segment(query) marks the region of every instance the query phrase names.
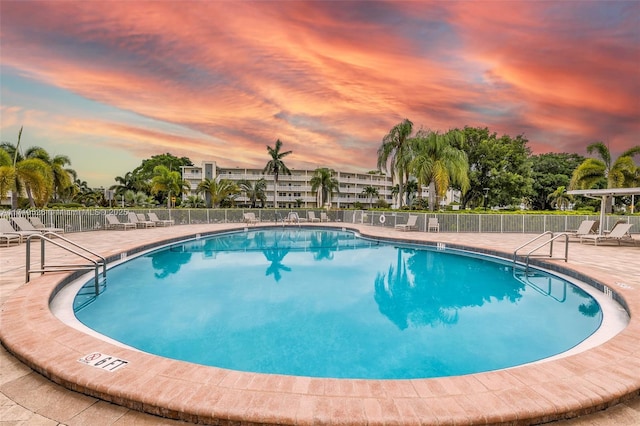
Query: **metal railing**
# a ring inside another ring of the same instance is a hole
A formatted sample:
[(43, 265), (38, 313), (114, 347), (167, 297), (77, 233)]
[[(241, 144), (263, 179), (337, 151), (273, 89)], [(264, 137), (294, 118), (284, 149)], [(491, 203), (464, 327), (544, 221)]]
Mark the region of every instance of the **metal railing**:
[[(331, 221), (393, 228), (397, 224), (406, 223), (409, 214), (418, 216), (417, 230), (427, 232), (428, 218), (437, 217), (441, 232), (468, 233), (523, 233), (538, 234), (548, 231), (556, 233), (578, 228), (582, 220), (600, 220), (599, 214), (581, 215), (490, 214), (395, 211), (364, 210), (331, 210), (327, 212)], [(142, 213), (155, 212), (160, 219), (173, 219), (176, 225), (191, 224), (242, 222), (244, 212), (253, 212), (262, 222), (275, 221), (275, 213), (285, 216), (291, 211), (297, 212), (300, 217), (306, 217), (309, 209), (317, 213), (325, 210), (320, 208), (304, 209), (300, 208), (228, 209), (183, 209), (114, 207), (109, 209), (57, 210), (52, 209), (0, 211), (0, 217), (8, 218), (37, 216), (49, 227), (63, 228), (66, 233), (90, 231), (105, 229), (105, 215), (109, 214), (116, 215), (120, 221), (127, 221), (128, 212)], [(640, 233), (640, 216), (607, 215), (602, 228), (611, 229), (616, 222), (621, 220), (634, 225), (631, 232)], [(386, 216), (383, 224), (379, 219), (382, 215)]]
[[(93, 269), (95, 271), (94, 282), (96, 295), (99, 294), (100, 283), (99, 285), (100, 267), (102, 267), (102, 275), (106, 280), (106, 258), (56, 233), (49, 232), (42, 234), (33, 234), (28, 237), (26, 243), (26, 282), (30, 282), (30, 274), (37, 273), (43, 274), (47, 272), (72, 271), (81, 270), (89, 270)], [(67, 263), (56, 265), (46, 264), (46, 243), (48, 242), (66, 251), (84, 259), (90, 262), (90, 264), (81, 264)], [(31, 243), (32, 239), (40, 239), (40, 269), (35, 269), (31, 268)], [(50, 236), (63, 241), (69, 245), (63, 244), (49, 237)], [(75, 250), (67, 245), (77, 248), (82, 251)], [(97, 259), (91, 257), (86, 254), (87, 253), (97, 258)]]
[[(517, 253), (519, 250), (524, 248), (539, 240), (545, 236), (550, 236), (550, 239), (545, 241), (531, 249), (525, 256), (525, 274), (528, 270), (531, 256), (538, 250), (546, 246), (549, 246), (549, 255), (536, 255), (539, 256), (545, 256), (551, 259), (558, 259), (567, 262), (568, 258), (568, 252), (569, 234), (565, 233), (561, 233), (556, 235), (551, 231), (547, 231), (528, 241), (514, 250), (513, 255), (513, 260), (514, 266), (517, 265)], [(553, 243), (556, 239), (565, 237), (564, 257), (553, 257)]]

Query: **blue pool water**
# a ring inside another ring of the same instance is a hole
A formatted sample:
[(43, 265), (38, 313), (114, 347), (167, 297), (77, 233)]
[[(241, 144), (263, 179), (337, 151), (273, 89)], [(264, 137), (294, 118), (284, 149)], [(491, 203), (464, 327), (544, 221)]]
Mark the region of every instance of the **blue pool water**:
[(76, 316), (81, 322), (107, 336), (144, 351), (179, 360), (244, 371), (320, 377), (382, 379), (426, 378), (458, 375), (504, 368), (538, 360), (566, 351), (587, 338), (599, 327), (603, 316), (599, 305), (589, 294), (562, 279), (540, 272), (527, 276), (503, 262), (428, 248), (362, 239), (350, 232), (297, 228), (282, 228), (233, 233), (182, 243), (135, 258), (111, 269), (105, 291), (93, 301), (90, 295), (94, 282), (87, 283), (75, 298)]

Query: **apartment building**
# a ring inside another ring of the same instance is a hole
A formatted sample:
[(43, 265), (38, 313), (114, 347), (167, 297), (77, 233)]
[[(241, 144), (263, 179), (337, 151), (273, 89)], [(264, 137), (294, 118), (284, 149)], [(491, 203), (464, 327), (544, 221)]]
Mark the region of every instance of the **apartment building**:
[[(390, 177), (378, 174), (336, 171), (335, 177), (339, 183), (339, 193), (334, 193), (330, 199), (332, 208), (354, 208), (358, 202), (364, 208), (374, 207), (379, 198), (396, 207), (392, 192), (393, 183)], [(273, 207), (274, 180), (272, 175), (264, 175), (261, 169), (239, 168), (228, 168), (218, 167), (215, 161), (203, 161), (200, 166), (182, 166), (182, 177), (190, 183), (191, 195), (196, 195), (197, 185), (205, 179), (226, 179), (236, 182), (243, 180), (254, 182), (262, 178), (266, 180), (267, 186), (265, 207)], [(291, 175), (279, 175), (277, 201), (279, 208), (294, 208), (298, 206), (306, 208), (318, 207), (318, 198), (316, 193), (312, 192), (310, 182), (316, 170), (307, 170), (291, 169)], [(378, 196), (371, 198), (363, 194), (364, 187), (371, 186), (378, 190)], [(244, 194), (240, 194), (236, 199), (237, 206), (249, 205), (250, 201)], [(447, 203), (454, 201), (459, 201), (459, 196), (452, 190), (447, 195)], [(428, 189), (424, 189), (422, 196), (428, 198)]]

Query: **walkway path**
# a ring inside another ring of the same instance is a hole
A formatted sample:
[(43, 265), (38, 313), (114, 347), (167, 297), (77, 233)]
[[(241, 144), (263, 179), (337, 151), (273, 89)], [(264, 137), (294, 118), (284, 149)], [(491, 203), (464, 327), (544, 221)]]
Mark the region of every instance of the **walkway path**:
[[(0, 425), (185, 425), (189, 423), (164, 419), (112, 404), (68, 390), (52, 382), (25, 366), (0, 346)], [(569, 264), (582, 269), (608, 274), (618, 282), (640, 291), (640, 247), (594, 246), (571, 243)], [(101, 231), (73, 234), (69, 235), (73, 240), (105, 255), (118, 253), (127, 248), (182, 234), (209, 231), (213, 229), (229, 228), (235, 225), (190, 225), (150, 230), (114, 231)], [(369, 233), (397, 237), (401, 236), (484, 247), (509, 252), (532, 236), (519, 234), (429, 234), (410, 232), (401, 234), (391, 229), (363, 227)], [(640, 425), (640, 398), (636, 397), (601, 412), (553, 424), (558, 426), (609, 425)], [(0, 248), (0, 304), (4, 303), (24, 282), (24, 262), (25, 244), (17, 247)], [(51, 257), (60, 256), (52, 250)]]

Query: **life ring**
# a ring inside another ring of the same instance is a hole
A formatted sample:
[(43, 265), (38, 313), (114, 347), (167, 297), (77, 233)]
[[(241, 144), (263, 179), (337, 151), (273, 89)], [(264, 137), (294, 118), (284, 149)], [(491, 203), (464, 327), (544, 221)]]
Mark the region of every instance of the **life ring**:
[(379, 221), (382, 224), (384, 224), (386, 220), (386, 218), (383, 213), (381, 216), (380, 214)]

